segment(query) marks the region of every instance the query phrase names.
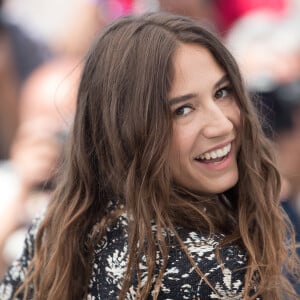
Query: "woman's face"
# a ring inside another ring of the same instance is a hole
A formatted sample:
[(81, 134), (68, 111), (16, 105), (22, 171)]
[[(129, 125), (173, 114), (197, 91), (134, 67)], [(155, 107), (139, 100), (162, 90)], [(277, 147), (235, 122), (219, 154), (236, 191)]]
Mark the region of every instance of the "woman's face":
[(240, 124), (240, 111), (226, 73), (216, 62), (214, 58), (206, 48), (197, 45), (187, 44), (181, 44), (175, 53), (174, 62), (175, 73), (169, 96), (169, 103), (173, 118), (173, 132), (170, 157), (171, 169), (174, 181), (179, 185), (197, 192), (212, 194), (224, 192), (236, 184), (238, 180), (237, 153), (239, 146), (238, 132)]

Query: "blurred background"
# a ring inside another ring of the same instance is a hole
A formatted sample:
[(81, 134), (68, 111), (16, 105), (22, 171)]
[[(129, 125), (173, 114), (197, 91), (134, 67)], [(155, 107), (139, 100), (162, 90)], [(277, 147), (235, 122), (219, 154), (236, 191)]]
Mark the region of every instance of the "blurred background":
[(267, 136), (274, 141), (281, 173), (284, 182), (281, 195), (283, 207), (290, 217), (295, 227), (297, 241), (300, 242), (300, 0), (63, 0), (28, 0), (24, 1), (12, 0), (0, 0), (0, 199), (0, 279), (10, 262), (20, 254), (25, 231), (32, 218), (43, 210), (49, 200), (49, 195), (55, 184), (55, 173), (63, 154), (63, 149), (76, 107), (76, 91), (80, 77), (82, 60), (94, 37), (104, 25), (121, 15), (151, 11), (166, 11), (191, 17), (219, 36), (237, 59), (245, 79), (245, 84), (260, 114), (263, 126)]

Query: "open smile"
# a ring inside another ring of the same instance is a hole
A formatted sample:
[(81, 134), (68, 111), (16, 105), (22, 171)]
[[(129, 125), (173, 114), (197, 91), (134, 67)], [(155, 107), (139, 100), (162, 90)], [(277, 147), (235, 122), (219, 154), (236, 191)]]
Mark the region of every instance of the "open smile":
[(231, 143), (228, 143), (228, 144), (224, 146), (214, 150), (206, 152), (195, 157), (195, 160), (202, 163), (211, 164), (217, 164), (223, 162), (228, 156), (230, 152), (232, 147)]

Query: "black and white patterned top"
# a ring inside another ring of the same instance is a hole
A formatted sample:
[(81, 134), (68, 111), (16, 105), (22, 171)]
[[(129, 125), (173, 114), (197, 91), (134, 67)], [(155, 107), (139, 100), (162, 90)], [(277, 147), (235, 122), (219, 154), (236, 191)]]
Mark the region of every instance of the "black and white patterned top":
[[(215, 250), (224, 235), (220, 234), (210, 236), (182, 228), (177, 228), (179, 235), (198, 266), (215, 289), (214, 292), (197, 273), (185, 254), (174, 238), (169, 253), (167, 267), (163, 279), (158, 299), (170, 300), (195, 299), (243, 299), (245, 270), (243, 268), (247, 262), (246, 256), (237, 246), (231, 245), (225, 247), (220, 250), (220, 254), (223, 264), (219, 264), (215, 255)], [(110, 300), (117, 299), (122, 285), (122, 281), (126, 270), (128, 245), (127, 240), (127, 220), (126, 215), (122, 215), (107, 231), (106, 235), (95, 249), (92, 275), (90, 281), (89, 292), (86, 300)], [(26, 238), (24, 250), (22, 256), (11, 265), (0, 286), (0, 300), (10, 300), (16, 288), (25, 278), (28, 265), (33, 255), (34, 242), (39, 222), (39, 218), (32, 223)], [(140, 265), (142, 281), (147, 277), (147, 270), (144, 258)], [(136, 299), (135, 286), (131, 286), (127, 294), (127, 299)], [(157, 260), (162, 259), (158, 253)], [(153, 232), (157, 227), (153, 226)], [(148, 299), (152, 299), (151, 293)]]

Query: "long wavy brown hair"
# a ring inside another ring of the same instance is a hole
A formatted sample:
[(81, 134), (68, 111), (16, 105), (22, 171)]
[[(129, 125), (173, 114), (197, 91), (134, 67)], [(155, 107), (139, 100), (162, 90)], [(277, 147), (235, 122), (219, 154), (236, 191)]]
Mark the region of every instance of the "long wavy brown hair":
[[(93, 250), (109, 223), (113, 221), (122, 210), (117, 210), (110, 215), (107, 211), (108, 203), (112, 200), (121, 205), (129, 215), (129, 256), (128, 265), (119, 299), (124, 299), (132, 280), (131, 275), (135, 269), (139, 275), (138, 262), (142, 255), (146, 256), (148, 275), (146, 283), (142, 284), (138, 277), (137, 291), (140, 299), (147, 299), (154, 283), (154, 299), (157, 299), (167, 260), (168, 238), (163, 233), (166, 229), (174, 234), (193, 264), (192, 259), (176, 231), (178, 225), (197, 230), (225, 233), (225, 238), (220, 246), (233, 242), (243, 247), (248, 257), (245, 281), (245, 299), (254, 299), (259, 294), (265, 299), (277, 300), (297, 297), (283, 274), (283, 267), (287, 270), (296, 271), (296, 260), (293, 233), (279, 205), (280, 176), (275, 166), (272, 147), (263, 134), (257, 115), (246, 93), (236, 62), (220, 41), (212, 34), (188, 18), (160, 13), (155, 13), (136, 17), (126, 17), (118, 20), (108, 26), (97, 39), (87, 56), (78, 93), (77, 111), (66, 157), (56, 191), (38, 231), (34, 257), (30, 266), (25, 284), (17, 291), (24, 294), (24, 299), (29, 296), (32, 286), (34, 291), (33, 300), (67, 300), (84, 298), (87, 294), (93, 259)], [(231, 203), (227, 208), (214, 199), (222, 195), (197, 195), (173, 184), (169, 163), (170, 141), (172, 137), (172, 117), (167, 100), (174, 73), (173, 66), (174, 54), (180, 43), (195, 44), (208, 49), (220, 66), (226, 72), (233, 87), (236, 99), (241, 111), (241, 127), (240, 132), (241, 146), (238, 156), (239, 180), (236, 186), (224, 193)], [(155, 259), (157, 250), (161, 253), (163, 260), (159, 274), (155, 274)], [(255, 295), (251, 293), (254, 275), (258, 278)], [(157, 234), (151, 230), (152, 221), (158, 226)], [(204, 276), (198, 267), (199, 276)]]

